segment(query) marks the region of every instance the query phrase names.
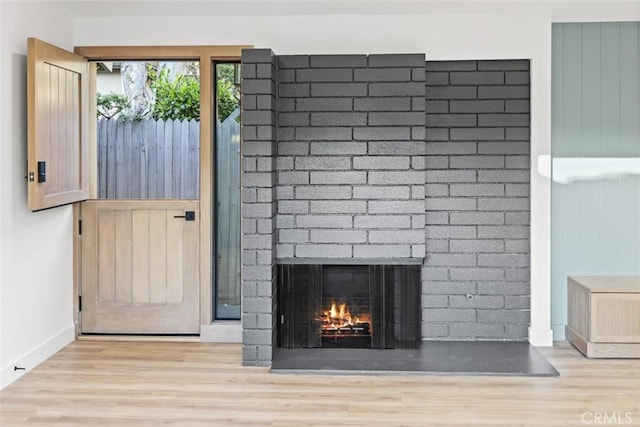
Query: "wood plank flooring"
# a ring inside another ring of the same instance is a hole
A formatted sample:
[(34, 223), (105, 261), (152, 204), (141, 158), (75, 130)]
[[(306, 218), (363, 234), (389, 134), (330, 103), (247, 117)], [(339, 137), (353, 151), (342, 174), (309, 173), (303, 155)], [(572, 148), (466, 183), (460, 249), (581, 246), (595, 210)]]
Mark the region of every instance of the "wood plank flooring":
[(0, 393), (0, 424), (4, 427), (24, 425), (35, 426), (122, 426), (194, 425), (223, 426), (229, 425), (330, 426), (362, 425), (371, 426), (434, 426), (479, 425), (483, 426), (640, 425), (640, 360), (588, 360), (566, 343), (539, 350), (561, 372), (558, 378), (504, 377), (374, 376), (274, 375), (267, 368), (241, 367), (241, 345), (176, 342), (136, 342), (76, 341)]

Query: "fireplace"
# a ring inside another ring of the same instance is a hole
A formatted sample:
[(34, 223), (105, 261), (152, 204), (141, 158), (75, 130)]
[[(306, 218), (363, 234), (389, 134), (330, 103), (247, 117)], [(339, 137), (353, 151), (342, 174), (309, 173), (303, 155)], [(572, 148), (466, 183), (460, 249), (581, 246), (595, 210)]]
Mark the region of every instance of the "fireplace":
[(420, 265), (342, 265), (320, 264), (285, 264), (278, 267), (279, 316), (278, 341), (280, 347), (289, 348), (312, 347), (337, 348), (418, 348), (421, 338), (420, 291)]
[[(526, 340), (530, 317), (529, 207), (530, 203), (529, 60), (425, 62), (425, 54), (357, 55), (275, 55), (269, 48), (243, 51), (242, 154), (242, 298), (243, 362), (248, 365), (270, 365), (276, 347), (366, 346), (372, 348), (413, 347), (418, 336), (427, 340)], [(412, 264), (421, 265), (422, 285), (403, 279)], [(331, 279), (346, 271), (353, 277), (341, 285)]]

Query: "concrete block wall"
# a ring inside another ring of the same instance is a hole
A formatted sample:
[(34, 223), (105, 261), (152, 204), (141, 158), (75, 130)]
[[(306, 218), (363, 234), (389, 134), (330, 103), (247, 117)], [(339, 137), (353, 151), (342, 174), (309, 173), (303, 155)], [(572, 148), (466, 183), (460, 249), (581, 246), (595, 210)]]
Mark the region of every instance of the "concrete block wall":
[(425, 188), (425, 113), (425, 58), (424, 54), (401, 54), (397, 55), (316, 55), (279, 56), (278, 60), (277, 211), (277, 258), (424, 258)]
[(242, 291), (243, 363), (247, 365), (270, 365), (276, 338), (277, 286), (275, 261), (276, 207), (276, 110), (277, 58), (270, 49), (249, 49), (242, 52), (242, 140), (241, 144), (242, 166)]
[(526, 340), (529, 321), (530, 270), (529, 227), (530, 222), (529, 93), (529, 60), (509, 60), (505, 61), (466, 61), (426, 62), (426, 69), (426, 258), (422, 273), (423, 287), (423, 335), (424, 339), (479, 340)]
[(275, 259), (304, 258), (425, 258), (422, 272), (423, 338), (442, 340), (526, 340), (529, 321), (529, 174), (529, 64), (528, 60), (425, 62), (423, 55), (303, 55), (275, 57), (269, 49), (245, 50), (243, 57), (243, 124), (242, 255), (243, 363), (251, 365), (269, 365), (275, 343), (277, 300)]

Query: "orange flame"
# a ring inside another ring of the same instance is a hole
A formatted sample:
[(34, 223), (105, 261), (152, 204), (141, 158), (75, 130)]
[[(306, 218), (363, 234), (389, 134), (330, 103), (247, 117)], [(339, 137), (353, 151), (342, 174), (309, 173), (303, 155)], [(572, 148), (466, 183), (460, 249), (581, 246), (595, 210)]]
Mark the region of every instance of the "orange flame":
[(332, 304), (329, 313), (325, 312), (325, 315), (333, 319), (337, 317), (336, 307), (335, 302), (332, 302)]
[(349, 327), (364, 323), (370, 323), (370, 319), (368, 315), (352, 316), (348, 308), (346, 303), (337, 303), (333, 300), (329, 309), (329, 310), (323, 312), (323, 316), (321, 316), (322, 324), (322, 329), (333, 329)]

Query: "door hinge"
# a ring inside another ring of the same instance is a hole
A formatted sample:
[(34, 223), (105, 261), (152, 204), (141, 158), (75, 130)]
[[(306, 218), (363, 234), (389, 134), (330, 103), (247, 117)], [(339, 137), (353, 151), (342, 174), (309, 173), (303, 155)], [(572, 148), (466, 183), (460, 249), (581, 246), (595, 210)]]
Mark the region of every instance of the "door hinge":
[(82, 295), (79, 295), (78, 300), (78, 311), (81, 312), (82, 310)]
[(285, 323), (285, 316), (283, 315), (281, 315), (281, 324), (284, 325)]
[(78, 234), (81, 235), (82, 235), (82, 224), (83, 224), (82, 220), (78, 220)]

